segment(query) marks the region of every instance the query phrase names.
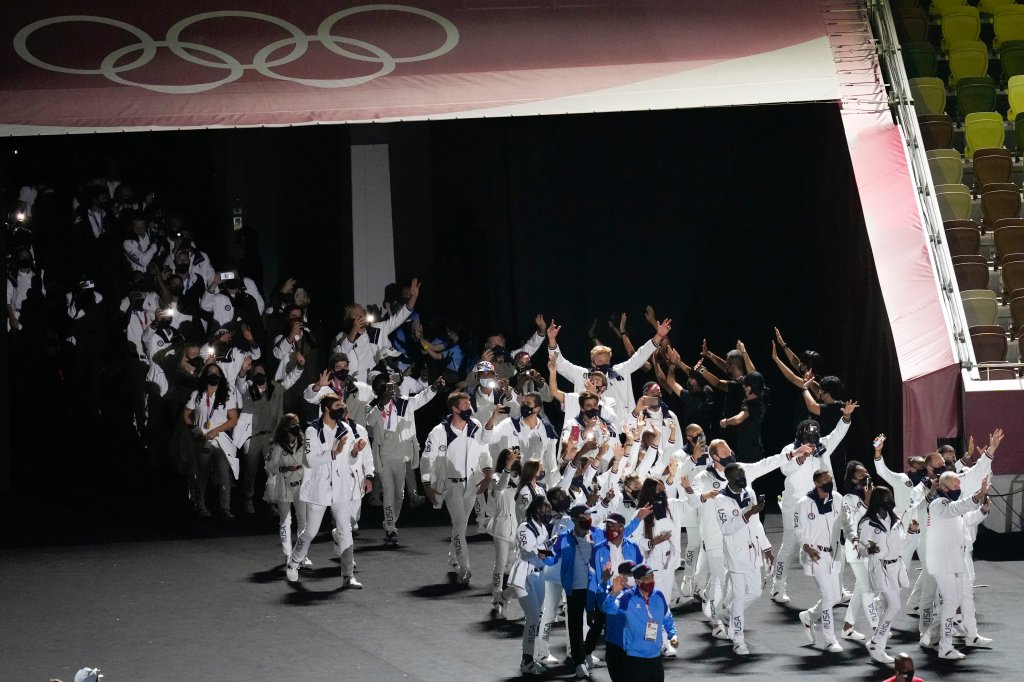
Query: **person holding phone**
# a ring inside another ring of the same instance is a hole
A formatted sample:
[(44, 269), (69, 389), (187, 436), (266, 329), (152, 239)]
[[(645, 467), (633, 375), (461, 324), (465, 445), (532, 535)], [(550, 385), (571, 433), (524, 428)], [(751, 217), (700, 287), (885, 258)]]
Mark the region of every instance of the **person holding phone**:
[(504, 594), (504, 577), (509, 574), (516, 556), (513, 551), (517, 538), (517, 529), (520, 522), (517, 518), (515, 500), (516, 484), (520, 476), (521, 464), (518, 451), (514, 449), (506, 449), (501, 452), (495, 465), (495, 472), (489, 476), (494, 481), (490, 488), (490, 494), (494, 502), (487, 530), (491, 534), (494, 553), (494, 563), (492, 573), (492, 615), (499, 620), (505, 619), (508, 600)]
[(667, 637), (669, 646), (678, 647), (677, 633), (667, 596), (656, 588), (653, 568), (642, 563), (633, 569), (632, 576), (635, 582), (634, 587), (627, 587), (628, 581), (624, 576), (618, 575), (612, 580), (611, 588), (601, 607), (608, 617), (618, 619), (618, 625), (622, 625), (622, 639), (625, 661), (612, 681), (647, 682), (664, 682), (664, 669), (661, 655)]
[(524, 462), (539, 461), (543, 463), (545, 471), (556, 471), (556, 456), (555, 452), (558, 440), (558, 434), (555, 428), (542, 414), (542, 399), (538, 393), (529, 393), (521, 396), (520, 416), (506, 419), (502, 418), (496, 426), (499, 413), (494, 410), (484, 426), (486, 430), (493, 431), (499, 448), (516, 446), (522, 454)]
[[(552, 396), (561, 406), (563, 413), (563, 425), (562, 438), (564, 439), (582, 410), (596, 410), (591, 416), (600, 416), (611, 424), (619, 424), (614, 397), (607, 393), (608, 380), (604, 372), (597, 370), (590, 371), (584, 381), (584, 388), (582, 392), (564, 392), (559, 389), (557, 383), (558, 373), (554, 356), (549, 358), (548, 362), (549, 378), (548, 384)], [(593, 396), (596, 400), (584, 408), (583, 393)]]
[(523, 674), (535, 675), (546, 674), (547, 668), (537, 661), (536, 644), (539, 633), (545, 590), (545, 583), (542, 572), (545, 566), (554, 563), (554, 554), (550, 548), (548, 523), (552, 507), (545, 496), (538, 496), (530, 504), (526, 511), (526, 520), (518, 526), (516, 534), (517, 538), (518, 557), (510, 572), (509, 583), (514, 590), (526, 617), (524, 625), (522, 648), (523, 652), (520, 669)]
[(345, 307), (344, 315), (346, 328), (334, 338), (332, 352), (337, 353), (345, 353), (350, 361), (350, 371), (359, 381), (366, 382), (383, 349), (390, 348), (389, 335), (401, 326), (414, 310), (420, 291), (420, 281), (414, 277), (409, 284), (409, 299), (395, 312), (385, 320), (378, 321), (370, 319), (366, 309), (361, 305), (354, 303)]
[(764, 496), (757, 496), (747, 479), (744, 465), (734, 462), (725, 467), (725, 476), (728, 482), (721, 495), (714, 498), (714, 508), (722, 532), (726, 567), (728, 572), (728, 583), (732, 591), (730, 631), (734, 654), (749, 655), (749, 649), (745, 643), (744, 622), (745, 610), (760, 596), (762, 589), (762, 568), (770, 570), (774, 557), (759, 516), (764, 507)]
[(855, 630), (856, 620), (862, 615), (867, 618), (873, 632), (878, 626), (878, 615), (875, 600), (876, 595), (871, 591), (867, 569), (866, 553), (864, 553), (858, 533), (858, 526), (867, 510), (874, 488), (871, 478), (863, 465), (856, 461), (850, 461), (847, 467), (844, 481), (846, 490), (840, 515), (840, 521), (845, 540), (844, 553), (846, 562), (854, 572), (855, 584), (846, 614), (841, 634), (842, 638), (857, 641), (864, 641), (866, 636)]
[(801, 499), (794, 512), (794, 541), (800, 548), (800, 562), (805, 574), (813, 577), (818, 585), (821, 598), (812, 607), (799, 613), (799, 617), (809, 641), (812, 645), (818, 642), (817, 632), (820, 627), (823, 640), (823, 647), (827, 652), (836, 653), (843, 651), (835, 636), (833, 608), (841, 601), (841, 576), (843, 565), (841, 549), (839, 516), (842, 508), (842, 498), (834, 489), (833, 475), (829, 469), (821, 468), (813, 476), (814, 488)]

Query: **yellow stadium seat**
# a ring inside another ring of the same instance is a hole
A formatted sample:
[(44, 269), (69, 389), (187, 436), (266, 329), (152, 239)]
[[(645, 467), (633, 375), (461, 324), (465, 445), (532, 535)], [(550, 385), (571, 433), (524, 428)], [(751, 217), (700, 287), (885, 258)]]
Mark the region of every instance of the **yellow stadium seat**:
[(952, 220), (966, 220), (971, 217), (972, 205), (970, 190), (963, 184), (946, 184), (944, 185), (936, 185), (935, 190), (941, 216), (943, 221)]
[(1014, 40), (1024, 40), (1024, 5), (1011, 5), (1001, 9), (993, 18), (993, 28), (994, 32), (993, 49), (998, 51), (1003, 43)]
[(949, 47), (950, 86), (955, 87), (958, 80), (966, 77), (987, 76), (989, 63), (988, 49), (983, 42), (975, 40), (952, 43)]
[(939, 149), (926, 152), (934, 185), (961, 184), (963, 177), (963, 164), (960, 152), (954, 149)]
[(1017, 114), (1024, 113), (1024, 76), (1014, 76), (1009, 79), (1007, 87), (1007, 95), (1009, 104), (1009, 108), (1007, 114), (1007, 120), (1011, 122), (1015, 122)]
[(966, 5), (966, 0), (932, 0), (929, 11), (933, 16), (940, 16), (950, 9), (956, 9), (965, 5)]
[(962, 298), (962, 304), (968, 325), (968, 327), (972, 327), (982, 325), (994, 325), (996, 322), (998, 307), (997, 301), (993, 298)]
[(974, 151), (983, 148), (1004, 148), (1005, 138), (1004, 120), (1000, 114), (993, 112), (977, 112), (966, 115), (964, 128), (965, 138), (965, 158), (973, 159)]
[(969, 6), (950, 8), (942, 14), (942, 43), (941, 48), (944, 52), (948, 52), (950, 46), (959, 42), (971, 42), (979, 40), (980, 32), (980, 15), (977, 7)]
[(945, 112), (946, 102), (946, 90), (943, 81), (935, 76), (909, 79), (909, 84), (917, 115), (928, 114), (940, 114)]
[(981, 13), (993, 15), (1004, 9), (1005, 7), (1014, 5), (1014, 0), (980, 0), (978, 7)]

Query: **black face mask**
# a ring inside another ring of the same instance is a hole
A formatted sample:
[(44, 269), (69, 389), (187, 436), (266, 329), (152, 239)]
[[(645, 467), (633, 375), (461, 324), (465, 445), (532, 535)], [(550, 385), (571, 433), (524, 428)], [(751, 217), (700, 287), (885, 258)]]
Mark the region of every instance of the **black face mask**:
[(596, 418), (599, 414), (599, 409), (592, 409), (590, 410), (583, 410), (583, 414), (587, 419), (591, 419)]
[(821, 485), (820, 488), (823, 492), (829, 495), (833, 494), (834, 488), (834, 481), (830, 481)]
[(177, 274), (188, 274), (190, 267), (190, 263), (175, 263), (174, 269)]
[(570, 507), (570, 500), (568, 496), (562, 496), (551, 502), (553, 510), (562, 514), (567, 513)]
[(349, 374), (349, 369), (341, 369), (343, 370), (334, 371), (332, 375), (335, 380), (339, 382), (344, 382), (348, 380)]
[(525, 406), (525, 405), (520, 408), (520, 413), (522, 417), (526, 417), (532, 415), (534, 412), (534, 408), (530, 406)]
[(907, 473), (908, 477), (914, 486), (918, 485), (923, 480), (928, 477), (927, 471), (923, 470), (919, 470), (915, 471), (912, 470)]
[(141, 310), (144, 303), (144, 299), (140, 298), (138, 299), (130, 299), (130, 306), (132, 310)]
[(267, 378), (265, 374), (259, 373), (254, 375), (252, 379), (253, 383), (259, 386), (265, 385), (267, 382)]
[(337, 409), (328, 411), (331, 418), (337, 422), (343, 421), (345, 416), (345, 408), (341, 408)]
[(288, 427), (287, 432), (295, 437), (299, 437), (302, 432), (301, 427), (297, 425)]
[(666, 492), (656, 493), (653, 505), (655, 518), (661, 519), (666, 517), (668, 510), (668, 497)]
[(940, 494), (944, 496), (951, 501), (955, 502), (960, 499), (961, 495), (961, 490), (953, 490), (939, 491)]
[(199, 356), (197, 356), (188, 360), (187, 359), (187, 363), (193, 367), (193, 368), (198, 369), (202, 367), (204, 363), (203, 359)]
[(719, 459), (719, 463), (723, 468), (727, 466), (736, 462), (735, 457), (730, 455), (729, 457)]
[(733, 479), (729, 481), (730, 487), (737, 487), (742, 490), (747, 488), (747, 480), (745, 476), (741, 478)]
[(28, 259), (22, 259), (17, 262), (17, 266), (19, 269), (30, 270), (33, 268), (33, 261)]
[(469, 423), (471, 419), (473, 415), (472, 410), (466, 409), (468, 410), (464, 410), (457, 412), (460, 418)]
[(206, 374), (206, 382), (208, 386), (218, 386), (220, 382), (220, 376), (216, 374)]

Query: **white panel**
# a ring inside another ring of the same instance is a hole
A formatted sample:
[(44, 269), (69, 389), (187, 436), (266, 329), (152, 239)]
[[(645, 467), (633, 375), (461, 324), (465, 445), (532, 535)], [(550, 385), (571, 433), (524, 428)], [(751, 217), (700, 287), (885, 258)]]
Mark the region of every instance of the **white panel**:
[(392, 223), (391, 198), (388, 144), (374, 145), (355, 145), (351, 147), (353, 263), (354, 301), (363, 304), (382, 303), (385, 285), (395, 281), (394, 242)]

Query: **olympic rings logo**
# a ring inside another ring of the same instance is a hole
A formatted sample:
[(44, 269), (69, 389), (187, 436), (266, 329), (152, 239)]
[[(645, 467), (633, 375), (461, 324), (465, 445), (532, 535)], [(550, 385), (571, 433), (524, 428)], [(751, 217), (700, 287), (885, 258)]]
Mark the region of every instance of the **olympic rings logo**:
[[(391, 4), (370, 4), (345, 9), (330, 15), (321, 22), (315, 35), (306, 35), (294, 24), (274, 16), (250, 11), (213, 11), (190, 16), (176, 23), (168, 30), (164, 40), (155, 40), (144, 31), (128, 23), (105, 17), (85, 15), (56, 16), (32, 22), (18, 31), (13, 40), (15, 52), (26, 62), (43, 69), (60, 73), (84, 75), (101, 75), (116, 83), (168, 94), (193, 94), (208, 91), (237, 80), (248, 70), (254, 70), (267, 77), (319, 88), (341, 88), (357, 86), (393, 72), (397, 64), (434, 59), (450, 52), (459, 43), (459, 32), (451, 21), (431, 11), (410, 6)], [(27, 45), (28, 38), (37, 30), (52, 25), (72, 22), (104, 24), (121, 29), (135, 37), (138, 42), (116, 49), (105, 56), (98, 69), (71, 68), (48, 63), (38, 58), (29, 51)], [(332, 30), (339, 21), (352, 15), (372, 11), (396, 11), (422, 16), (435, 22), (444, 30), (445, 40), (440, 47), (420, 55), (396, 57), (376, 45), (353, 38), (333, 35)], [(267, 22), (285, 30), (291, 36), (266, 45), (256, 53), (251, 63), (244, 64), (226, 52), (206, 45), (182, 40), (181, 35), (185, 29), (200, 21), (224, 17), (248, 18)], [(274, 68), (293, 62), (305, 54), (311, 42), (318, 42), (333, 53), (356, 61), (379, 64), (377, 70), (369, 75), (336, 79), (320, 79), (288, 77), (275, 72)], [(182, 60), (203, 66), (228, 71), (223, 78), (210, 82), (188, 85), (164, 85), (135, 82), (120, 75), (151, 63), (159, 48), (166, 48)], [(280, 57), (270, 60), (271, 55), (290, 45), (292, 50)], [(121, 59), (136, 53), (137, 57), (121, 65)], [(344, 46), (362, 49), (366, 54), (351, 51)]]

